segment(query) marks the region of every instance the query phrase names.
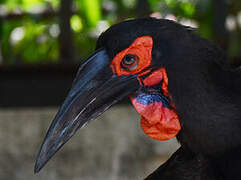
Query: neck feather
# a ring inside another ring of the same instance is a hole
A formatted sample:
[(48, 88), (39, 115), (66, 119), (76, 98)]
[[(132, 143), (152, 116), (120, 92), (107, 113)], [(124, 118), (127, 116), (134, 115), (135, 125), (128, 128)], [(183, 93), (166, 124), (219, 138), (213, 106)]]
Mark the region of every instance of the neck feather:
[(201, 153), (207, 155), (215, 156), (231, 150), (234, 148), (241, 146), (241, 127), (240, 104), (235, 103), (231, 96), (232, 92), (229, 88), (229, 80), (226, 72), (221, 67), (214, 63), (210, 64), (201, 63), (193, 65), (189, 67), (174, 69), (170, 68), (167, 72), (169, 80), (169, 91), (174, 101), (182, 128), (177, 137), (180, 142), (187, 144), (192, 151), (196, 153)]

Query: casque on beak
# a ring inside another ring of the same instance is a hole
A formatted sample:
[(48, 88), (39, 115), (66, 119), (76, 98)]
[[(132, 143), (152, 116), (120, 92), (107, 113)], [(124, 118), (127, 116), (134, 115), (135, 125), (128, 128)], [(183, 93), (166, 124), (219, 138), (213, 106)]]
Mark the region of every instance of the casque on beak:
[(55, 153), (75, 134), (78, 129), (82, 127), (91, 120), (94, 119), (101, 114), (111, 106), (123, 98), (129, 95), (137, 90), (139, 86), (139, 83), (136, 75), (126, 75), (118, 76), (113, 73), (110, 66), (111, 61), (107, 54), (105, 49), (101, 49), (92, 55), (79, 69), (70, 91), (64, 102), (55, 117), (49, 129), (40, 149), (34, 169), (35, 173), (39, 172), (42, 168)]

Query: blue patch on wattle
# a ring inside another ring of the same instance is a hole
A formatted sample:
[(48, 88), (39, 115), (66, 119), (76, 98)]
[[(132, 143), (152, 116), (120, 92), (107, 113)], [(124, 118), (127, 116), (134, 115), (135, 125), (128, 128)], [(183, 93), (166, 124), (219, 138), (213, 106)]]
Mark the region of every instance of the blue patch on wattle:
[(140, 91), (134, 96), (132, 97), (137, 100), (139, 104), (147, 105), (151, 104), (155, 102), (162, 102), (163, 106), (164, 107), (168, 107), (166, 108), (172, 109), (172, 107), (170, 105), (170, 99), (164, 95), (160, 92), (156, 91), (148, 92), (149, 93), (141, 92)]

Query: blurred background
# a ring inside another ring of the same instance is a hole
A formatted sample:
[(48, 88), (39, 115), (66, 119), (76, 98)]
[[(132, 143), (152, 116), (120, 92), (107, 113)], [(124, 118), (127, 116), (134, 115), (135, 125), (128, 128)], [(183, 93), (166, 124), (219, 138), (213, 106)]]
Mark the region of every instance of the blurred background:
[(0, 179), (13, 180), (26, 180), (30, 179), (59, 180), (65, 179), (76, 180), (90, 180), (94, 179), (105, 180), (125, 180), (141, 179), (149, 174), (171, 155), (178, 147), (175, 139), (165, 142), (153, 141), (143, 134), (140, 128), (139, 121), (140, 117), (131, 106), (124, 101), (114, 107), (88, 126), (77, 133), (49, 163), (38, 175), (33, 174), (34, 162), (45, 134), (58, 108), (68, 91), (79, 64), (83, 62), (94, 50), (96, 41), (100, 33), (112, 25), (126, 19), (148, 16), (171, 19), (192, 27), (197, 28), (200, 35), (218, 44), (228, 55), (230, 64), (241, 64), (241, 0), (235, 0), (94, 0), (0, 0), (0, 7)]

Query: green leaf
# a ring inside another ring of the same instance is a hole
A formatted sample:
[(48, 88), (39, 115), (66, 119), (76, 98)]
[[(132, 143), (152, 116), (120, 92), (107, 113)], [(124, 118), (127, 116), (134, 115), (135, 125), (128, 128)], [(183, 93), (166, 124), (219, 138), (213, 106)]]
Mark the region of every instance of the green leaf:
[(80, 0), (80, 3), (81, 9), (83, 12), (87, 20), (88, 25), (91, 27), (96, 27), (96, 26), (98, 22), (101, 18), (101, 9), (100, 0)]
[(188, 2), (184, 2), (180, 4), (180, 7), (182, 11), (183, 11), (185, 16), (188, 17), (192, 17), (194, 15), (195, 11), (195, 6), (192, 4)]
[(71, 26), (74, 31), (79, 32), (83, 29), (83, 23), (81, 19), (78, 15), (73, 15), (70, 20), (70, 22)]

